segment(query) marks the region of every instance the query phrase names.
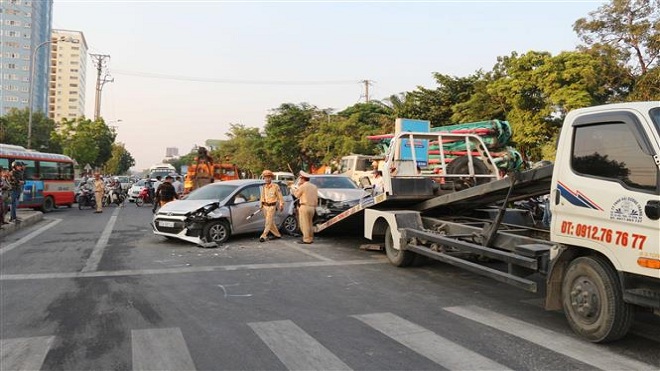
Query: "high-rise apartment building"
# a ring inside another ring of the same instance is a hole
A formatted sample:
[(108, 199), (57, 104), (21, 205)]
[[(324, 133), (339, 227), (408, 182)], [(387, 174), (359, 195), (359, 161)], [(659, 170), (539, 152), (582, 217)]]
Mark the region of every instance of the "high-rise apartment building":
[(79, 31), (61, 30), (52, 30), (52, 40), (59, 40), (66, 39), (66, 42), (54, 42), (50, 44), (51, 51), (48, 102), (48, 116), (59, 123), (63, 118), (74, 119), (84, 115), (87, 50), (87, 45), (83, 33)]
[[(52, 12), (53, 0), (0, 0), (0, 115), (4, 115), (12, 108), (22, 109), (28, 107), (31, 75), (35, 75), (32, 90), (32, 107), (33, 111), (47, 112), (48, 78), (50, 50), (45, 43), (50, 40), (51, 34)], [(32, 66), (33, 54), (36, 50), (34, 57), (34, 66)]]

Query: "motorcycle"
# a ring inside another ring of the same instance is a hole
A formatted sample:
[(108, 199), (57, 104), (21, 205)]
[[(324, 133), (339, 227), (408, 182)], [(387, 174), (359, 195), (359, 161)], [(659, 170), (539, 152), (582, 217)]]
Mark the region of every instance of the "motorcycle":
[(121, 206), (125, 200), (125, 196), (123, 192), (115, 188), (106, 188), (103, 198), (103, 206), (105, 207), (113, 203), (117, 205), (117, 206)]
[(96, 201), (95, 196), (93, 191), (88, 189), (81, 189), (80, 193), (78, 197), (78, 208), (81, 210), (85, 207), (89, 206), (91, 208), (96, 208)]
[(140, 191), (135, 201), (137, 207), (140, 207), (145, 204), (149, 204), (154, 202), (151, 193), (148, 188), (144, 187), (140, 190)]

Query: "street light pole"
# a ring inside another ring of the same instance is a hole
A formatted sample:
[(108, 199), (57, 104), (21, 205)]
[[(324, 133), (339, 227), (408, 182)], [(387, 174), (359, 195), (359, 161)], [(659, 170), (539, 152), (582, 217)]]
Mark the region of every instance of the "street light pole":
[(31, 148), (32, 117), (33, 90), (35, 70), (36, 61), (35, 61), (37, 53), (40, 47), (52, 43), (56, 43), (59, 41), (73, 41), (72, 38), (61, 37), (54, 40), (48, 40), (37, 45), (32, 53), (31, 64), (31, 75), (28, 94), (28, 111), (29, 117), (28, 122), (27, 145), (27, 149)]

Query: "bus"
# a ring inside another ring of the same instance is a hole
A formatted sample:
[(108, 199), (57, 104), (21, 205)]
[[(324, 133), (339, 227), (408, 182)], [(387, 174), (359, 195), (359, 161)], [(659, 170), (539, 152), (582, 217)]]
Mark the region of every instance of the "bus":
[(162, 164), (157, 164), (153, 166), (148, 169), (148, 179), (154, 179), (159, 176), (164, 179), (168, 175), (172, 175), (176, 173), (176, 169), (173, 165), (165, 163), (160, 163)]
[(74, 161), (67, 156), (61, 154), (45, 153), (26, 149), (20, 146), (5, 144), (0, 144), (0, 164), (3, 168), (11, 170), (11, 166), (14, 161), (19, 161), (25, 163), (25, 182), (22, 197), (18, 207), (39, 209), (44, 212), (52, 211), (55, 207), (64, 206), (71, 207), (74, 202)]

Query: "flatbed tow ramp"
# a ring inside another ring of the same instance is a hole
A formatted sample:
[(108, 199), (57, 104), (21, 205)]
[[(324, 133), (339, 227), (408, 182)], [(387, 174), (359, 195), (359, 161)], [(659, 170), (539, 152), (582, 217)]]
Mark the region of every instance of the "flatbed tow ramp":
[[(316, 233), (352, 217), (362, 214), (365, 209), (392, 210), (410, 210), (417, 211), (423, 214), (459, 214), (461, 210), (471, 210), (489, 205), (505, 199), (508, 193), (508, 202), (529, 198), (547, 193), (552, 177), (552, 165), (513, 174), (504, 178), (458, 191), (444, 191), (438, 188), (439, 195), (391, 195), (385, 193), (365, 198), (361, 203), (314, 227)], [(432, 181), (427, 177), (405, 177), (409, 181)]]

